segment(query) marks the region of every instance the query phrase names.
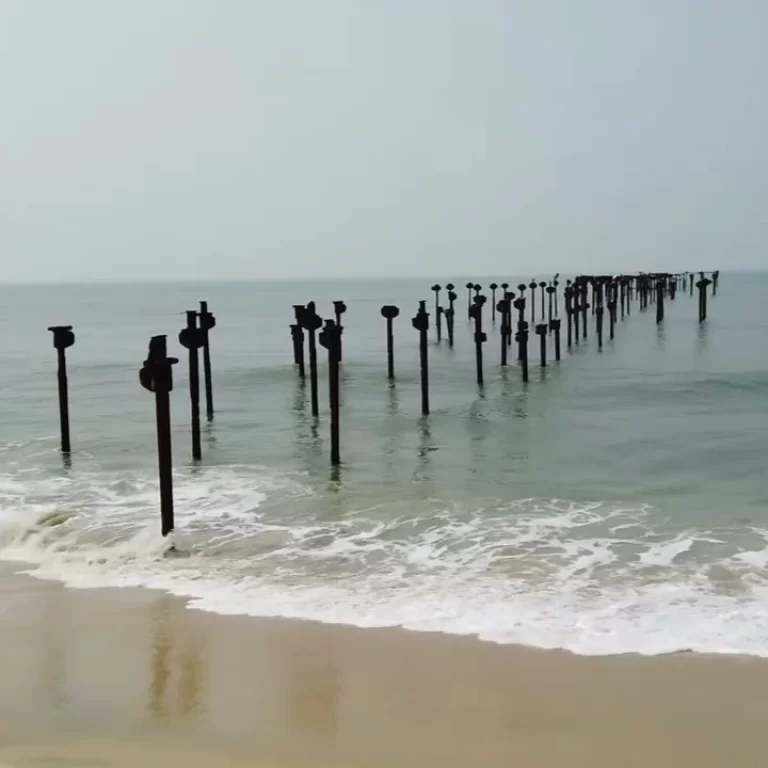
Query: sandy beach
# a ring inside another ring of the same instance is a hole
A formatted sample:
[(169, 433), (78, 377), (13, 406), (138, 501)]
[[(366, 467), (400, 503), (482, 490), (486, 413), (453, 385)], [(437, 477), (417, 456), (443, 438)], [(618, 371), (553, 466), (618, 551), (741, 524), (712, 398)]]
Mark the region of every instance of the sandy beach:
[(528, 766), (666, 766), (706, 768), (768, 765), (768, 663), (755, 659), (692, 656), (592, 658), (483, 643), (467, 638), (385, 629), (361, 629), (282, 620), (224, 617), (186, 609), (182, 600), (146, 590), (73, 590), (17, 574), (4, 566), (0, 586), (0, 765), (21, 766)]

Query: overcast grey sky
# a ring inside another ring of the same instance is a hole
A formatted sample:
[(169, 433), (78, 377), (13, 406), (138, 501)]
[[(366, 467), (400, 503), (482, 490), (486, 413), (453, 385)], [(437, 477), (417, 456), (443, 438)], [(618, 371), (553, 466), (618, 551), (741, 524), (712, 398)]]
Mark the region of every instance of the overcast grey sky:
[(759, 0), (0, 0), (0, 281), (414, 275), (469, 273), (499, 275), (542, 271), (765, 267), (768, 224), (768, 98), (768, 2)]

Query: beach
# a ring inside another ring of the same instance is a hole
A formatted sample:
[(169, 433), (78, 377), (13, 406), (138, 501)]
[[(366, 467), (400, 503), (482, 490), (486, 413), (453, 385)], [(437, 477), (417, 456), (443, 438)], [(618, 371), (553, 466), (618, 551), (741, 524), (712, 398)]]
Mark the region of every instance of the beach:
[(696, 655), (590, 657), (481, 642), (472, 638), (392, 629), (362, 629), (310, 622), (215, 615), (186, 608), (184, 600), (157, 591), (136, 589), (68, 589), (57, 583), (13, 574), (14, 569), (3, 565), (0, 590), (0, 766), (30, 766), (472, 766), (665, 766), (706, 768), (767, 765), (768, 662), (754, 658)]

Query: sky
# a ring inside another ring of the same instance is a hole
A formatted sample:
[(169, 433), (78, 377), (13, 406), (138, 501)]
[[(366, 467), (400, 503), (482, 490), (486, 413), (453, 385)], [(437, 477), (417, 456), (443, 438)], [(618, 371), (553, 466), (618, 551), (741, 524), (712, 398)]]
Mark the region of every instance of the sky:
[(0, 282), (186, 280), (523, 274), (767, 267), (768, 200), (767, 2), (759, 0), (194, 0), (0, 0)]

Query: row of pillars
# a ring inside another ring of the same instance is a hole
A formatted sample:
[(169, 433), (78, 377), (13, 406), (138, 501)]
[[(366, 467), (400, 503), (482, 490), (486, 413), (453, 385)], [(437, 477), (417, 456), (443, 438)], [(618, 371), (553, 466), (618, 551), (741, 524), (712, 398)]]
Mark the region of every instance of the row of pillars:
[[(568, 348), (587, 340), (589, 314), (594, 315), (598, 348), (602, 349), (605, 335), (614, 340), (620, 312), (622, 320), (631, 313), (631, 301), (636, 298), (644, 310), (651, 299), (656, 303), (658, 323), (664, 319), (664, 299), (668, 294), (674, 301), (679, 285), (685, 290), (689, 281), (693, 291), (694, 275), (690, 273), (671, 274), (666, 273), (629, 276), (580, 276), (567, 282), (563, 293)], [(539, 365), (547, 368), (547, 337), (552, 335), (554, 343), (554, 360), (560, 363), (562, 322), (559, 316), (559, 273), (549, 282), (533, 282), (517, 285), (517, 293), (509, 291), (509, 283), (491, 283), (491, 322), (495, 325), (500, 317), (500, 365), (505, 368), (509, 363), (509, 350), (514, 339), (523, 382), (529, 382), (529, 337), (532, 329), (539, 338)], [(342, 315), (348, 310), (344, 302), (336, 301), (334, 305), (335, 320), (325, 320), (321, 342), (328, 350), (331, 429), (331, 461), (334, 466), (340, 464), (339, 427), (339, 364), (341, 360)], [(305, 331), (308, 336), (312, 415), (319, 417), (316, 344), (315, 333), (324, 325), (312, 303), (294, 306), (296, 323), (291, 326), (294, 349), (294, 361), (302, 379), (307, 378), (304, 356)], [(468, 319), (473, 323), (477, 382), (481, 388), (484, 384), (483, 345), (489, 340), (484, 328), (484, 309), (488, 301), (479, 284), (468, 282), (466, 286), (468, 302)], [(419, 334), (421, 413), (425, 416), (430, 413), (429, 380), (429, 341), (430, 319), (426, 301), (421, 301), (411, 324)], [(442, 342), (444, 320), (449, 347), (454, 347), (455, 304), (458, 299), (455, 286), (450, 283), (446, 285), (448, 305), (445, 309), (440, 303), (441, 285), (431, 286), (435, 296), (435, 328), (438, 343)], [(394, 382), (394, 321), (401, 313), (396, 305), (384, 305), (380, 311), (386, 322), (387, 378)], [(702, 272), (696, 284), (699, 290), (701, 323), (706, 319), (706, 289), (712, 283), (715, 296), (720, 272), (715, 272), (709, 281)]]
[[(162, 535), (166, 536), (175, 528), (172, 479), (172, 457), (170, 403), (170, 393), (173, 389), (172, 366), (179, 362), (177, 358), (167, 356), (167, 336), (159, 335), (151, 338), (147, 357), (139, 372), (140, 384), (155, 395), (155, 406)], [(207, 302), (201, 301), (199, 310), (186, 311), (186, 324), (179, 333), (179, 341), (188, 351), (191, 416), (192, 457), (195, 462), (202, 460), (201, 434), (199, 354), (202, 350), (206, 414), (208, 422), (214, 419), (214, 407), (209, 333), (216, 325), (215, 316), (209, 311)], [(65, 462), (69, 464), (72, 449), (71, 444), (66, 350), (75, 345), (75, 336), (72, 326), (52, 326), (47, 329), (53, 334), (53, 345), (57, 352), (57, 367), (61, 444), (61, 449)]]
[[(720, 275), (716, 270), (709, 280), (702, 271), (696, 281), (693, 273), (642, 274), (635, 276), (582, 276), (567, 281), (564, 291), (568, 346), (587, 338), (589, 309), (595, 317), (598, 346), (602, 349), (606, 308), (609, 316), (609, 338), (613, 340), (620, 306), (621, 318), (629, 315), (633, 297), (638, 299), (642, 310), (655, 302), (657, 323), (663, 322), (665, 297), (675, 300), (679, 288), (699, 291), (699, 322), (707, 319), (707, 290), (710, 284), (716, 297)], [(508, 283), (491, 283), (492, 324), (500, 317), (501, 366), (508, 366), (508, 348), (512, 346), (513, 320), (516, 311), (515, 342), (524, 383), (529, 380), (528, 338), (532, 326), (540, 340), (540, 366), (547, 367), (547, 334), (554, 335), (555, 361), (561, 361), (558, 275), (550, 283), (542, 282), (518, 285), (518, 294), (509, 291)], [(342, 317), (348, 309), (342, 300), (334, 303), (334, 319), (321, 320), (314, 303), (294, 306), (296, 323), (291, 326), (294, 348), (294, 361), (302, 378), (307, 377), (304, 350), (305, 332), (308, 338), (312, 414), (319, 417), (317, 342), (328, 351), (331, 424), (331, 463), (336, 466), (341, 463), (339, 439), (340, 427), (339, 366), (342, 361)], [(168, 356), (166, 335), (152, 336), (147, 357), (138, 373), (141, 385), (155, 395), (162, 536), (166, 536), (175, 529), (172, 477), (170, 393), (173, 389), (172, 368), (179, 360)], [(209, 333), (217, 324), (205, 301), (200, 303), (200, 311), (186, 311), (186, 325), (179, 334), (179, 343), (188, 350), (193, 461), (201, 461), (199, 355), (202, 349), (207, 419), (212, 421), (214, 413)], [(66, 350), (76, 343), (72, 326), (52, 326), (53, 345), (57, 352), (61, 450), (66, 460), (71, 453)], [(468, 282), (468, 319), (474, 323), (477, 384), (484, 385), (483, 345), (489, 340), (483, 326), (483, 310), (487, 302), (480, 285)], [(422, 415), (430, 414), (428, 349), (429, 319), (425, 301), (421, 301), (411, 324), (419, 334)], [(437, 342), (442, 341), (442, 318), (446, 320), (449, 346), (454, 346), (455, 306), (458, 297), (452, 284), (447, 284), (449, 307), (443, 310), (439, 302), (441, 287), (435, 284)], [(395, 305), (386, 305), (380, 310), (387, 327), (387, 376), (394, 381), (394, 322), (401, 312)], [(525, 318), (530, 297), (530, 324)], [(536, 324), (537, 304), (540, 308), (540, 322)], [(495, 298), (500, 287), (502, 292), (498, 303)]]

